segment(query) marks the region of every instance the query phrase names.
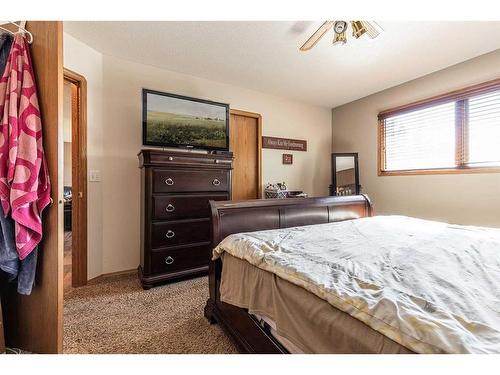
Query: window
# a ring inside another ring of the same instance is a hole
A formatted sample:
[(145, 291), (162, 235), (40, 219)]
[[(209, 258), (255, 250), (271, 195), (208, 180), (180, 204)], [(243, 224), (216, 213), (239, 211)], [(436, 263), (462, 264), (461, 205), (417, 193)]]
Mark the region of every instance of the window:
[(500, 171), (500, 80), (497, 80), (416, 103), (380, 113), (379, 118), (379, 175), (385, 175), (468, 172), (477, 171)]

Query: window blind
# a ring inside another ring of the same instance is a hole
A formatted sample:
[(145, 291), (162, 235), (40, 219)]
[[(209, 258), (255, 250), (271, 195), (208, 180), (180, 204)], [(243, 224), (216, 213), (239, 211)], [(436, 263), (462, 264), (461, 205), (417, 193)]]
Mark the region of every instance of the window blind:
[(385, 170), (390, 171), (422, 169), (451, 168), (455, 166), (455, 103), (452, 102), (386, 118), (384, 122), (385, 148)]
[(415, 171), (449, 170), (453, 169), (457, 171), (485, 167), (494, 167), (500, 171), (500, 119), (500, 79), (419, 102), (380, 113), (379, 118), (379, 173), (411, 173)]
[(500, 91), (480, 95), (469, 99), (468, 108), (468, 124), (467, 128), (468, 134), (468, 164), (472, 165), (483, 164), (498, 164), (500, 161)]

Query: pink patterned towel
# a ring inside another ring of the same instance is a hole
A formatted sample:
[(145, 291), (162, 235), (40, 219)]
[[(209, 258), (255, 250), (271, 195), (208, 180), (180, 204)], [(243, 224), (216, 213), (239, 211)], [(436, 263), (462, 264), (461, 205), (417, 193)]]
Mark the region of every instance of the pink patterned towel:
[(16, 34), (4, 72), (0, 82), (0, 201), (6, 217), (12, 208), (11, 216), (15, 222), (16, 243), (17, 251), (21, 260), (25, 258), (39, 243), (42, 238), (42, 230), (41, 211), (51, 202), (50, 193), (50, 184), (47, 166), (43, 150), (41, 121), (31, 58), (27, 44), (22, 34)]

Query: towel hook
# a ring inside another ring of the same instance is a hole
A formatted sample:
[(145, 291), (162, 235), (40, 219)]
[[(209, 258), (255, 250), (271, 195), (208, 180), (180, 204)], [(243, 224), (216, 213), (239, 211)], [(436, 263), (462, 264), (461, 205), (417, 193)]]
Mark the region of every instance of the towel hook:
[[(7, 22), (9, 23), (5, 23), (1, 25), (0, 24), (0, 29), (5, 31), (13, 35), (21, 32), (28, 35), (28, 42), (30, 45), (33, 41), (33, 37), (32, 33), (27, 30), (26, 27), (26, 21), (20, 21), (19, 24), (16, 23), (12, 21)], [(3, 27), (1, 26), (4, 25), (8, 25), (6, 24), (11, 24), (17, 27), (19, 31), (15, 32), (14, 32), (10, 30)]]

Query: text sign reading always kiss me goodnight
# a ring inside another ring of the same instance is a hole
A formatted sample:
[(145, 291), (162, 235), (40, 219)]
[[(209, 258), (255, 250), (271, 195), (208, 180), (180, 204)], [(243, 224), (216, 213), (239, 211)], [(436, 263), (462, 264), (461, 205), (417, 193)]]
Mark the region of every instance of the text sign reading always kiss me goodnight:
[(299, 140), (282, 138), (262, 136), (262, 147), (270, 149), (290, 150), (297, 151), (307, 151), (307, 140)]

